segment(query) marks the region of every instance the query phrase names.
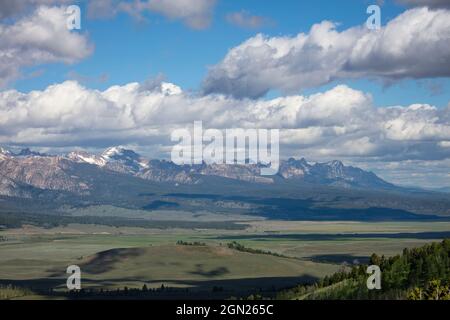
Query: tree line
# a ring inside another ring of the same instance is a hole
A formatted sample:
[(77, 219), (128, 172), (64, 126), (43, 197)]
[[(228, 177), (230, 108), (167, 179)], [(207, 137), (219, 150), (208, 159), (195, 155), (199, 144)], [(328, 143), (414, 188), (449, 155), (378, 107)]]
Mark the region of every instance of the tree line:
[(368, 265), (359, 265), (348, 268), (344, 268), (330, 276), (325, 277), (313, 285), (306, 286), (302, 285), (280, 292), (277, 296), (278, 299), (294, 299), (298, 298), (307, 299), (411, 299), (432, 300), (450, 299), (450, 239), (446, 239), (439, 243), (431, 243), (419, 248), (404, 249), (402, 254), (391, 257), (380, 256), (372, 253), (369, 264), (379, 266), (381, 270), (381, 290), (368, 290), (366, 284), (368, 276), (366, 272)]

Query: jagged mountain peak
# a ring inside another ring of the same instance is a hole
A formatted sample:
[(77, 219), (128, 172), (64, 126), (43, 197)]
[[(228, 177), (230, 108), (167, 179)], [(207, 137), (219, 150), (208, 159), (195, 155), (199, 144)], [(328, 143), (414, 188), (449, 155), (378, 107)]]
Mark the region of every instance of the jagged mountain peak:
[(8, 154), (10, 154), (12, 153), (8, 150), (2, 147), (0, 147), (0, 154), (6, 154), (4, 155)]
[[(328, 179), (336, 179), (340, 178), (347, 179), (349, 178), (347, 172), (346, 173), (346, 168), (351, 168), (349, 167), (345, 167), (343, 163), (342, 162), (337, 160), (334, 160), (329, 162), (323, 163), (316, 163), (314, 167), (319, 169), (325, 171)], [(352, 180), (352, 178), (349, 179)]]
[(11, 152), (6, 149), (5, 149), (1, 147), (0, 148), (0, 160), (3, 160), (11, 156), (12, 155)]
[[(337, 160), (320, 163), (310, 163), (304, 158), (297, 159), (293, 158), (281, 161), (277, 177), (260, 177), (260, 169), (265, 166), (259, 163), (255, 164), (236, 165), (220, 164), (178, 165), (168, 160), (154, 160), (146, 159), (134, 151), (121, 146), (107, 148), (101, 155), (92, 154), (85, 151), (75, 151), (68, 153), (65, 157), (51, 156), (41, 157), (29, 149), (25, 149), (21, 152), (22, 156), (17, 156), (0, 148), (0, 164), (7, 165), (19, 173), (21, 166), (26, 167), (30, 174), (41, 175), (40, 170), (48, 170), (50, 178), (55, 175), (52, 171), (57, 173), (65, 170), (64, 168), (70, 168), (77, 172), (77, 166), (72, 166), (78, 163), (96, 166), (100, 169), (119, 173), (157, 182), (173, 182), (187, 184), (194, 184), (201, 180), (203, 176), (213, 176), (242, 181), (261, 183), (280, 183), (284, 180), (288, 180), (323, 185), (364, 188), (380, 188), (384, 189), (395, 187), (374, 174), (355, 167), (345, 166), (342, 162)], [(63, 177), (67, 177), (76, 176), (71, 173)], [(57, 185), (54, 179), (50, 182)], [(70, 185), (65, 180), (64, 185)], [(36, 182), (34, 186), (41, 187)], [(15, 175), (9, 178), (16, 179)], [(73, 186), (78, 185), (74, 181)]]
[(96, 165), (101, 167), (105, 165), (106, 161), (103, 157), (91, 154), (87, 152), (83, 151), (72, 151), (74, 152), (70, 152), (67, 156), (67, 158), (73, 161), (81, 163), (86, 163)]
[(111, 147), (107, 149), (103, 152), (101, 156), (104, 158), (109, 159), (113, 159), (118, 160), (127, 158), (128, 159), (139, 159), (141, 156), (134, 151), (130, 149), (126, 149), (125, 147), (119, 146), (114, 146), (116, 147)]
[(291, 157), (286, 162), (287, 164), (299, 167), (306, 167), (310, 166), (310, 165), (307, 160), (303, 157), (299, 159), (298, 159)]
[(107, 149), (100, 155), (91, 154), (84, 151), (74, 151), (69, 153), (66, 157), (70, 160), (80, 163), (86, 163), (99, 166), (114, 171), (125, 173), (136, 173), (148, 167), (148, 161), (132, 150), (130, 150), (120, 146), (112, 147)]
[(44, 157), (49, 155), (42, 153), (34, 151), (33, 151), (29, 148), (24, 148), (20, 150), (21, 151), (15, 153), (8, 150), (4, 148), (0, 147), (0, 155), (2, 155), (5, 157)]
[(40, 157), (47, 156), (46, 154), (34, 151), (33, 151), (29, 148), (24, 148), (19, 152), (14, 155), (16, 156), (23, 157), (27, 157), (32, 156), (30, 157), (36, 156)]
[(105, 158), (111, 157), (118, 154), (121, 154), (125, 148), (121, 146), (114, 146), (106, 149), (101, 155), (103, 157), (107, 157)]
[(342, 162), (338, 160), (334, 160), (330, 161), (325, 164), (333, 168), (343, 168), (344, 166), (343, 162)]
[(107, 167), (115, 171), (124, 172), (132, 172), (136, 173), (144, 169), (148, 168), (149, 164), (149, 160), (145, 159), (140, 155), (134, 151), (121, 146), (115, 146), (107, 149), (103, 152), (101, 156), (107, 163)]

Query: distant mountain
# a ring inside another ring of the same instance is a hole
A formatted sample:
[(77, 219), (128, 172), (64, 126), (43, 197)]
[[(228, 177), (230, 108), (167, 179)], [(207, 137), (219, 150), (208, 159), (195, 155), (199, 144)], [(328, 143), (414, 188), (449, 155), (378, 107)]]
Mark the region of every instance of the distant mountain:
[[(292, 158), (286, 161), (281, 161), (279, 173), (275, 177), (260, 176), (260, 170), (265, 166), (260, 164), (235, 165), (217, 164), (186, 165), (180, 166), (166, 160), (148, 160), (131, 150), (120, 147), (107, 148), (101, 155), (90, 154), (84, 151), (73, 151), (64, 156), (54, 156), (34, 152), (29, 149), (24, 149), (19, 153), (15, 154), (4, 149), (0, 149), (0, 176), (4, 177), (3, 185), (15, 183), (19, 183), (42, 189), (67, 191), (79, 194), (84, 194), (95, 188), (96, 182), (91, 179), (82, 179), (77, 172), (79, 164), (94, 166), (98, 174), (107, 171), (133, 176), (142, 179), (157, 182), (193, 185), (202, 183), (202, 177), (212, 176), (266, 185), (283, 183), (283, 181), (301, 181), (318, 185), (348, 188), (381, 189), (391, 189), (396, 187), (383, 180), (374, 174), (355, 167), (346, 166), (340, 161), (310, 164), (303, 158), (299, 160)], [(4, 191), (0, 194), (11, 194), (11, 191)]]
[(110, 205), (122, 208), (152, 210), (168, 208), (185, 212), (207, 211), (221, 213), (255, 215), (269, 218), (307, 220), (363, 220), (380, 221), (422, 219), (440, 219), (439, 216), (450, 216), (450, 200), (446, 194), (416, 189), (398, 187), (383, 180), (373, 173), (335, 161), (320, 163), (310, 163), (304, 159), (289, 159), (281, 162), (279, 173), (274, 176), (260, 176), (260, 170), (266, 166), (261, 164), (233, 165), (215, 164), (177, 165), (170, 161), (146, 159), (134, 151), (119, 147), (113, 147), (100, 154), (93, 154), (83, 151), (74, 151), (62, 156), (42, 154), (28, 150), (16, 154), (0, 148), (0, 212), (6, 208), (22, 211), (60, 214), (68, 207)]
[(147, 164), (148, 160), (144, 159), (138, 154), (132, 150), (128, 150), (124, 148), (120, 147), (111, 147), (104, 151), (101, 156), (106, 162), (110, 166), (114, 165), (116, 167), (110, 169), (118, 168), (121, 167), (124, 172), (134, 173), (138, 173), (142, 169), (148, 168)]
[(8, 158), (11, 156), (11, 152), (9, 152), (9, 151), (5, 149), (0, 147), (0, 161)]
[(0, 195), (11, 197), (27, 198), (31, 198), (31, 194), (28, 189), (27, 191), (28, 188), (17, 183), (7, 177), (0, 175)]
[(134, 151), (126, 149), (122, 147), (111, 147), (106, 150), (100, 155), (93, 155), (82, 151), (72, 152), (67, 155), (67, 158), (78, 163), (85, 163), (98, 166), (103, 169), (125, 174), (129, 174), (143, 179), (158, 182), (173, 182), (187, 184), (191, 184), (197, 181), (191, 177), (191, 172), (190, 168), (178, 166), (171, 162), (162, 160), (149, 160), (142, 157)]
[(9, 155), (0, 161), (0, 175), (10, 181), (10, 184), (17, 184), (29, 186), (40, 189), (49, 190), (66, 191), (78, 194), (84, 194), (90, 189), (91, 185), (89, 181), (84, 181), (76, 175), (76, 163), (63, 157), (55, 156), (32, 156), (26, 157)]
[(279, 174), (286, 179), (301, 179), (308, 182), (326, 185), (352, 188), (350, 187), (385, 189), (394, 188), (394, 185), (383, 180), (373, 173), (362, 170), (362, 169), (344, 165), (341, 161), (333, 161), (325, 163), (317, 163), (310, 165), (304, 158), (297, 160), (292, 158), (287, 161), (282, 162)]
[(448, 193), (450, 193), (450, 187), (446, 187), (438, 189), (438, 191)]
[(22, 149), (19, 153), (15, 153), (14, 155), (20, 157), (31, 157), (35, 156), (39, 157), (48, 156), (45, 154), (41, 153), (33, 151), (32, 151), (28, 148), (24, 148), (26, 149)]
[(74, 151), (67, 154), (67, 158), (72, 161), (79, 163), (86, 163), (94, 165), (101, 167), (105, 166), (107, 163), (106, 159), (100, 156), (90, 154), (84, 151)]

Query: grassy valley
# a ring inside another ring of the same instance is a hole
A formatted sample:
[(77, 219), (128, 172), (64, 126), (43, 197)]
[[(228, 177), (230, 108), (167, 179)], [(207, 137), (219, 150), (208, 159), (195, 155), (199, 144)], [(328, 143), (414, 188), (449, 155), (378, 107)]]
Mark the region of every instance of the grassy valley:
[[(291, 222), (270, 220), (238, 221), (243, 229), (195, 228), (188, 226), (157, 227), (115, 226), (73, 223), (45, 228), (27, 225), (1, 231), (0, 252), (0, 284), (33, 293), (29, 297), (38, 297), (46, 294), (58, 299), (69, 298), (65, 286), (67, 265), (75, 264), (81, 266), (83, 288), (99, 290), (136, 289), (146, 288), (154, 290), (149, 298), (203, 297), (212, 298), (246, 297), (255, 293), (274, 298), (283, 288), (316, 283), (325, 277), (343, 270), (351, 271), (351, 266), (367, 263), (374, 251), (389, 257), (400, 254), (404, 248), (420, 247), (435, 240), (450, 228), (448, 222), (323, 222)], [(160, 291), (161, 286), (167, 289)]]

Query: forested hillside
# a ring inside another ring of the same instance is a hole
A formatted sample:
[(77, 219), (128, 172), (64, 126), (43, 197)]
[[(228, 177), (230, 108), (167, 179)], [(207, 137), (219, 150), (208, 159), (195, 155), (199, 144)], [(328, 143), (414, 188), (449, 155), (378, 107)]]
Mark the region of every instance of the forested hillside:
[(382, 272), (382, 290), (368, 290), (366, 284), (368, 276), (366, 272), (367, 265), (354, 266), (349, 270), (343, 270), (323, 279), (313, 286), (299, 286), (279, 293), (277, 299), (401, 299), (409, 299), (420, 300), (431, 299), (435, 300), (450, 299), (450, 238), (438, 243), (434, 243), (418, 248), (404, 250), (402, 254), (388, 258), (374, 254), (370, 258), (370, 264), (379, 266)]

